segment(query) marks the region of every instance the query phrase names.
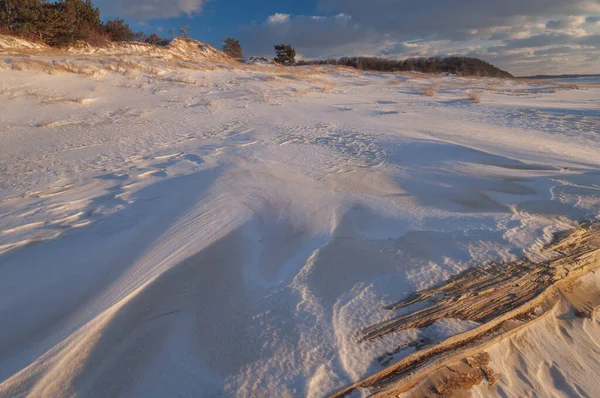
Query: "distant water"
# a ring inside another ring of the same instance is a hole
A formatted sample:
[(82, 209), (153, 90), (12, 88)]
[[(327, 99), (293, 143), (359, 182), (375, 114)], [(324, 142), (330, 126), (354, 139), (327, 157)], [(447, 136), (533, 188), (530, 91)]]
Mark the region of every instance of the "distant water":
[(575, 83), (573, 84), (582, 83), (600, 83), (600, 76), (596, 76), (592, 77), (586, 77), (564, 78), (551, 78), (547, 80), (549, 80), (560, 83)]

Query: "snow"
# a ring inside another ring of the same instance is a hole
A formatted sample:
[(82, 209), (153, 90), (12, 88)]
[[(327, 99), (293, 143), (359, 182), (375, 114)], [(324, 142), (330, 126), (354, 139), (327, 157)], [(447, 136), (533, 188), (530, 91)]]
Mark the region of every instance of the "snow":
[(250, 56), (246, 62), (246, 64), (251, 65), (277, 65), (277, 63), (265, 57), (251, 56)]
[(84, 43), (69, 48), (68, 53), (77, 54), (104, 56), (126, 56), (130, 57), (134, 56), (158, 58), (165, 60), (223, 62), (232, 62), (233, 60), (227, 55), (207, 44), (192, 39), (174, 38), (167, 46), (159, 46), (137, 42), (111, 42), (102, 47), (97, 47)]
[(4, 35), (0, 35), (0, 53), (5, 53), (12, 54), (16, 53), (25, 52), (29, 53), (43, 51), (48, 51), (49, 49), (45, 44), (41, 43), (32, 42), (21, 38)]
[[(574, 89), (550, 83), (413, 74), (395, 75), (359, 72), (343, 68), (292, 68), (213, 64), (148, 57), (142, 54), (82, 53), (75, 56), (5, 56), (0, 63), (1, 130), (0, 135), (0, 315), (0, 396), (9, 396), (322, 396), (381, 368), (378, 357), (421, 338), (437, 340), (473, 327), (472, 323), (449, 319), (425, 329), (397, 332), (375, 342), (357, 342), (356, 330), (391, 316), (382, 306), (473, 266), (490, 261), (507, 261), (523, 256), (538, 260), (552, 233), (600, 216), (600, 133), (599, 89), (593, 86)], [(470, 89), (483, 93), (478, 105), (466, 99)], [(431, 84), (437, 88), (433, 98), (421, 93)]]

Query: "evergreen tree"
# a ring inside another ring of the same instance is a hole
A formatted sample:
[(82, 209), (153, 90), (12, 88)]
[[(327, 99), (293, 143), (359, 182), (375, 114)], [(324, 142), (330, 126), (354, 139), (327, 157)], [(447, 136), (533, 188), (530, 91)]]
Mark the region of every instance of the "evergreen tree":
[(239, 41), (235, 39), (231, 38), (230, 38), (225, 39), (225, 40), (222, 48), (223, 52), (235, 59), (241, 59), (243, 58), (242, 47)]
[(276, 55), (274, 61), (280, 64), (285, 65), (291, 65), (295, 64), (295, 60), (296, 52), (289, 43), (288, 45), (281, 44), (274, 46)]
[(75, 41), (95, 39), (99, 36), (102, 36), (102, 24), (98, 8), (94, 7), (91, 0), (60, 0), (53, 3), (44, 4), (45, 12), (44, 18), (48, 21), (45, 34), (45, 40), (48, 44), (56, 46), (66, 45)]
[(0, 26), (12, 34), (25, 36), (40, 35), (40, 21), (42, 18), (42, 4), (40, 0), (0, 0)]

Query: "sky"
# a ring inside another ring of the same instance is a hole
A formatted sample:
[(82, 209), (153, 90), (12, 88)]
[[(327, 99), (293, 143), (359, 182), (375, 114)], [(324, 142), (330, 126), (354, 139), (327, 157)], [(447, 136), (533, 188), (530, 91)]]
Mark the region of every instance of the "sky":
[(292, 44), (302, 59), (323, 59), (344, 56), (378, 56), (394, 59), (403, 59), (408, 57), (457, 55), (481, 58), (518, 76), (540, 74), (600, 73), (600, 0), (278, 0), (95, 0), (103, 18), (122, 17), (135, 29), (170, 37), (170, 30), (189, 25), (189, 36), (220, 48), (225, 37), (233, 37), (240, 40), (246, 56), (257, 55), (273, 56), (273, 44)]

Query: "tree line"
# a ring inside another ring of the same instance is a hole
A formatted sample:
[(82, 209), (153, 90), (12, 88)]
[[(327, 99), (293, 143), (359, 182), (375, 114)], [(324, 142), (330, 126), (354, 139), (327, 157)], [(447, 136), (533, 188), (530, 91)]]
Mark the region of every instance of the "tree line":
[[(134, 32), (129, 25), (119, 18), (105, 21), (101, 20), (99, 9), (93, 5), (92, 0), (0, 0), (0, 32), (36, 40), (40, 40), (51, 46), (63, 46), (78, 41), (84, 41), (94, 45), (99, 45), (111, 41), (139, 41), (154, 44), (166, 44), (168, 40), (155, 34), (147, 35), (142, 32)], [(180, 30), (187, 36), (187, 25)]]
[(339, 65), (346, 66), (362, 70), (366, 70), (388, 72), (401, 72), (412, 71), (424, 73), (448, 73), (465, 76), (482, 76), (507, 78), (513, 75), (485, 61), (476, 58), (452, 56), (453, 57), (429, 57), (409, 58), (405, 60), (391, 60), (375, 57), (344, 57), (337, 59), (310, 61), (300, 61), (298, 65)]
[[(0, 32), (27, 38), (40, 40), (49, 45), (58, 47), (67, 45), (79, 41), (87, 42), (93, 45), (102, 45), (109, 41), (117, 42), (126, 41), (138, 41), (156, 45), (164, 45), (170, 41), (161, 37), (155, 33), (150, 35), (140, 32), (134, 32), (124, 20), (119, 18), (105, 21), (101, 21), (100, 10), (94, 6), (91, 0), (0, 0)], [(296, 53), (292, 46), (282, 44), (275, 46), (276, 57), (275, 61), (284, 65), (294, 65)], [(226, 38), (222, 48), (225, 53), (238, 60), (243, 59), (242, 47), (238, 39)], [(185, 25), (178, 30), (187, 39), (189, 27)], [(171, 29), (171, 37), (175, 38), (175, 29)]]
[[(283, 65), (341, 65), (367, 71), (396, 72), (411, 71), (425, 73), (448, 73), (463, 76), (480, 76), (506, 78), (514, 77), (510, 74), (485, 61), (476, 58), (455, 56), (451, 57), (429, 57), (409, 58), (405, 60), (391, 60), (375, 57), (343, 57), (338, 59), (303, 61), (295, 62), (296, 51), (290, 44), (274, 45), (275, 55), (274, 61)], [(234, 58), (243, 59), (241, 43), (233, 38), (227, 38), (223, 47), (223, 51)]]

